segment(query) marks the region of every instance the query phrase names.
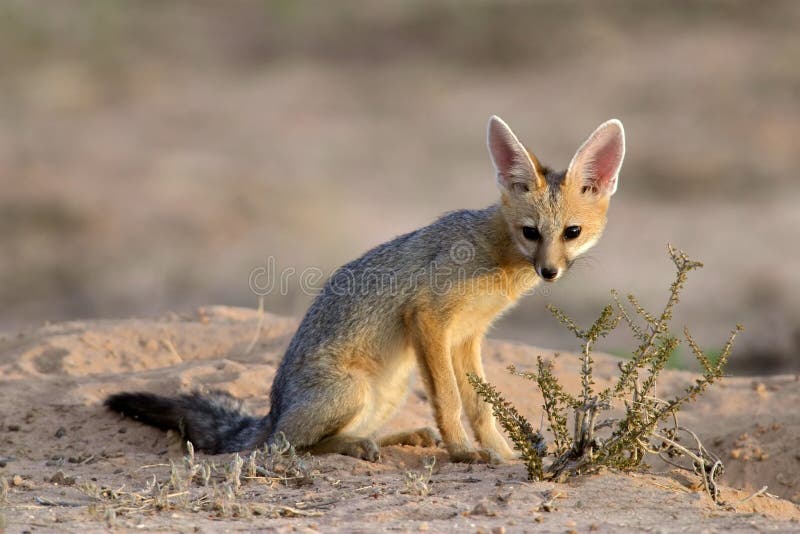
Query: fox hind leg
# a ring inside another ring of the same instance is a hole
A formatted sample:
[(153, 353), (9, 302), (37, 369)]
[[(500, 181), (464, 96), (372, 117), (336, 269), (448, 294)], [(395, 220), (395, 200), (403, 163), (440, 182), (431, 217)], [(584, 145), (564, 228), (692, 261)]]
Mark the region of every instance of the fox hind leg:
[(287, 391), (286, 399), (291, 401), (277, 416), (272, 432), (272, 438), (282, 432), (288, 442), (300, 450), (315, 454), (338, 453), (374, 462), (380, 460), (380, 450), (372, 435), (372, 429), (375, 409), (375, 400), (370, 393), (369, 385), (358, 373), (341, 376), (328, 376), (324, 384), (317, 383), (312, 391), (307, 388), (293, 388)]
[(380, 449), (378, 445), (374, 440), (370, 438), (351, 436), (343, 434), (338, 434), (323, 439), (307, 449), (313, 454), (319, 454), (334, 453), (341, 454), (361, 459), (372, 462), (378, 462), (380, 459)]
[(276, 425), (274, 436), (282, 432), (288, 441), (300, 450), (318, 454), (338, 453), (374, 462), (380, 459), (380, 448), (372, 438), (348, 432), (363, 415), (364, 408), (349, 407), (347, 403), (341, 403), (343, 397), (339, 397), (336, 402), (330, 402), (302, 406), (301, 409), (292, 410), (282, 416)]
[(433, 447), (441, 444), (441, 438), (437, 431), (429, 427), (424, 427), (413, 430), (395, 433), (381, 437), (378, 442), (381, 447), (396, 445), (406, 445), (420, 447)]

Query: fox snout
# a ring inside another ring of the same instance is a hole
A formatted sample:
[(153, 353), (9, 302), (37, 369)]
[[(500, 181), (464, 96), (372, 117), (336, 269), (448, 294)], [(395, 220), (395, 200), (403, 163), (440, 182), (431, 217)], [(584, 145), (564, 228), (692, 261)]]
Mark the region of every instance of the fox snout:
[(547, 227), (542, 230), (538, 239), (528, 244), (535, 247), (531, 258), (531, 262), (538, 276), (544, 280), (550, 282), (556, 281), (567, 269), (569, 264), (565, 245), (560, 238), (552, 236), (557, 232)]
[(548, 281), (555, 281), (560, 275), (562, 271), (556, 267), (545, 266), (541, 267), (535, 265), (536, 270), (540, 277)]
[(554, 259), (540, 257), (538, 254), (533, 257), (532, 263), (537, 275), (547, 282), (555, 282), (567, 269), (567, 265), (562, 265)]

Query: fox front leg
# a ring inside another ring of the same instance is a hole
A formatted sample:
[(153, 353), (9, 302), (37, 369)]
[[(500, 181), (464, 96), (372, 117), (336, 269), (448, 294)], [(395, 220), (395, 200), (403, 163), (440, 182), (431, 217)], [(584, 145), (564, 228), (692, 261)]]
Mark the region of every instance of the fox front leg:
[(461, 420), (462, 410), (462, 403), (454, 368), (448, 331), (430, 316), (423, 314), (418, 314), (415, 319), (412, 331), (413, 341), (419, 364), (420, 372), (429, 394), (433, 407), (435, 417), (443, 441), (452, 461), (457, 462), (485, 462), (498, 463), (503, 460), (489, 450), (477, 450), (472, 447)]
[(476, 438), (481, 445), (506, 460), (510, 460), (517, 457), (497, 428), (491, 406), (481, 399), (467, 379), (467, 373), (474, 374), (481, 378), (485, 378), (481, 357), (482, 336), (475, 336), (462, 343), (455, 346), (453, 350), (455, 372), (461, 396), (463, 406)]

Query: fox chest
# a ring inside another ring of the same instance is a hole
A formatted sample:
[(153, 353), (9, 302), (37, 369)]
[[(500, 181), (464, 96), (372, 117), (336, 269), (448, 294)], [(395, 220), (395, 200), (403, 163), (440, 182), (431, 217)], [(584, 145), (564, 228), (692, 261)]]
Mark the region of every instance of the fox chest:
[(491, 278), (475, 280), (473, 284), (462, 288), (455, 297), (454, 313), (452, 317), (450, 332), (451, 338), (454, 344), (483, 334), (496, 319), (515, 304), (523, 293), (533, 287), (536, 282), (535, 277), (522, 277), (518, 276), (513, 278), (506, 276), (499, 278), (495, 275)]
[(513, 305), (516, 300), (502, 294), (473, 295), (463, 301), (452, 318), (450, 329), (450, 336), (454, 345), (478, 336), (482, 336), (494, 320)]

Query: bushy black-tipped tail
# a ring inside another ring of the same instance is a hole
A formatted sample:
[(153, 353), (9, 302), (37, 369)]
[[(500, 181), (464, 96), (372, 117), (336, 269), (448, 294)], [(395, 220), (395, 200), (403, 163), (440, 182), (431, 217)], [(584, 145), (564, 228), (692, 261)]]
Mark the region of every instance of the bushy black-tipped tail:
[(177, 430), (181, 432), (183, 440), (191, 441), (195, 449), (214, 454), (240, 451), (257, 447), (266, 442), (270, 429), (269, 416), (260, 418), (249, 415), (243, 410), (241, 402), (225, 392), (214, 390), (206, 393), (194, 392), (174, 397), (166, 397), (143, 392), (113, 394), (106, 399), (105, 405), (110, 409), (149, 425), (165, 430)]

